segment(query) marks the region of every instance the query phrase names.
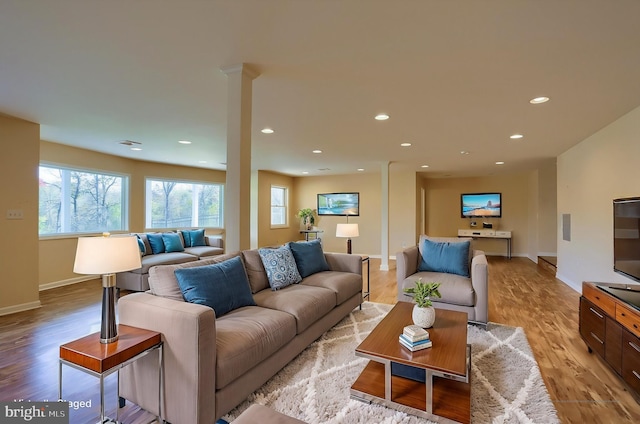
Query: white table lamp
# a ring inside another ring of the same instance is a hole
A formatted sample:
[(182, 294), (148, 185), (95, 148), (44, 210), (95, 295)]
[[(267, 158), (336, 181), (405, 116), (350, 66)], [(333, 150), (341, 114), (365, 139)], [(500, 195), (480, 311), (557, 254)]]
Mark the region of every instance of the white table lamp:
[(102, 274), (102, 314), (100, 342), (105, 344), (114, 342), (118, 339), (115, 308), (116, 298), (116, 278), (115, 273), (141, 268), (140, 250), (135, 236), (110, 236), (107, 232), (101, 237), (79, 237), (73, 272), (81, 274)]
[(336, 237), (347, 238), (347, 253), (352, 254), (352, 249), (351, 238), (360, 236), (359, 235), (358, 223), (350, 223), (352, 224), (346, 223), (347, 224), (338, 223), (336, 229)]

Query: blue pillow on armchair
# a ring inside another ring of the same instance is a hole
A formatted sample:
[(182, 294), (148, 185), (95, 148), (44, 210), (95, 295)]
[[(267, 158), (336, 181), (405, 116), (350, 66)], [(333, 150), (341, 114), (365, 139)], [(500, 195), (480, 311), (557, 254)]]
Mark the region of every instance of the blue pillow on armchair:
[(418, 271), (440, 272), (460, 275), (465, 277), (469, 277), (469, 255), (470, 241), (456, 242), (438, 242), (425, 239), (423, 241), (420, 263), (418, 267)]
[(245, 306), (255, 306), (256, 304), (252, 296), (247, 276), (241, 258), (238, 256), (231, 259), (215, 264), (197, 267), (176, 269), (175, 274), (180, 289), (186, 301), (211, 307), (219, 317), (235, 309)]

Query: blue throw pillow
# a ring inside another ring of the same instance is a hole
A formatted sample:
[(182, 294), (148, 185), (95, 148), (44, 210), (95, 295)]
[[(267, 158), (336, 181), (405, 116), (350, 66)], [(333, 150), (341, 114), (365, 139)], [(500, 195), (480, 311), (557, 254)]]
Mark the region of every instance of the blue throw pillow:
[(302, 279), (297, 268), (295, 260), (288, 245), (276, 249), (266, 248), (261, 248), (257, 250), (266, 271), (269, 284), (272, 290), (276, 290), (294, 284), (299, 283)]
[(320, 239), (304, 242), (290, 242), (288, 245), (294, 257), (300, 276), (303, 278), (318, 272), (330, 270), (328, 263), (326, 261), (322, 248)]
[(465, 277), (469, 277), (469, 255), (470, 241), (458, 242), (436, 242), (428, 239), (424, 239), (422, 249), (421, 261), (418, 268), (418, 271), (442, 272), (460, 275)]
[(187, 247), (192, 247), (191, 244), (190, 231), (186, 230), (181, 230), (180, 232), (184, 240), (184, 246)]
[(165, 252), (169, 253), (172, 252), (180, 252), (185, 251), (179, 234), (177, 233), (162, 233), (162, 240), (164, 244), (165, 248)]
[(147, 255), (146, 254), (146, 247), (143, 241), (138, 234), (137, 236), (136, 234), (137, 241), (141, 256)]
[(147, 236), (150, 246), (151, 246), (152, 254), (156, 254), (163, 253), (165, 252), (165, 248), (162, 236), (162, 234), (156, 233), (152, 234), (147, 234)]
[(204, 233), (205, 235), (205, 230), (203, 229), (200, 229), (196, 230), (192, 230), (188, 231), (189, 235), (190, 242), (189, 247), (203, 246), (207, 246)]
[(253, 298), (245, 270), (240, 257), (238, 256), (231, 259), (215, 264), (197, 267), (176, 269), (175, 274), (181, 291), (186, 301), (211, 307), (219, 317), (235, 309), (246, 306), (255, 306), (256, 304)]

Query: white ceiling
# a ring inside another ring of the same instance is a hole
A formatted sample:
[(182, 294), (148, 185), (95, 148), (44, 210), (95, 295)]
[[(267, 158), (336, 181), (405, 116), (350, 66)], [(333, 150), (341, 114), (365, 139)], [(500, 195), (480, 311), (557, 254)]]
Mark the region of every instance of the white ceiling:
[[(640, 2), (636, 0), (506, 0), (502, 1), (358, 0), (135, 0), (0, 0), (0, 112), (40, 123), (42, 139), (132, 158), (225, 170), (227, 80), (220, 68), (246, 62), (262, 73), (253, 83), (252, 167), (298, 176), (355, 173), (357, 168), (376, 173), (385, 161), (435, 177), (487, 175), (531, 169), (553, 158), (640, 104)], [(142, 143), (143, 151), (135, 152), (117, 143), (125, 139)], [(527, 101), (541, 95), (552, 97), (549, 103), (533, 106)], [(381, 111), (392, 117), (381, 123), (372, 118)], [(516, 142), (508, 137), (519, 132), (526, 137)], [(275, 134), (262, 135), (260, 129), (269, 126)], [(194, 142), (187, 147), (176, 142), (184, 139)], [(408, 148), (399, 147), (405, 140), (413, 144)], [(312, 154), (311, 149), (323, 149), (323, 154)]]

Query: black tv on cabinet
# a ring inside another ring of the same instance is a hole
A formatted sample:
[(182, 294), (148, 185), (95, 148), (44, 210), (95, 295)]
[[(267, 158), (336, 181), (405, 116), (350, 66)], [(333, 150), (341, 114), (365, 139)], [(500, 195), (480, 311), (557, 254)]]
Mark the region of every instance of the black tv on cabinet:
[(467, 193), (461, 194), (461, 218), (490, 217), (498, 218), (502, 216), (502, 210), (501, 193), (494, 192), (496, 193)]
[(613, 199), (613, 223), (614, 245), (613, 249), (614, 263), (614, 271), (624, 275), (636, 281), (640, 281), (640, 197), (634, 197), (630, 198)]
[(319, 216), (323, 215), (342, 216), (359, 216), (359, 192), (345, 192), (343, 193), (329, 193), (317, 194), (317, 212)]

